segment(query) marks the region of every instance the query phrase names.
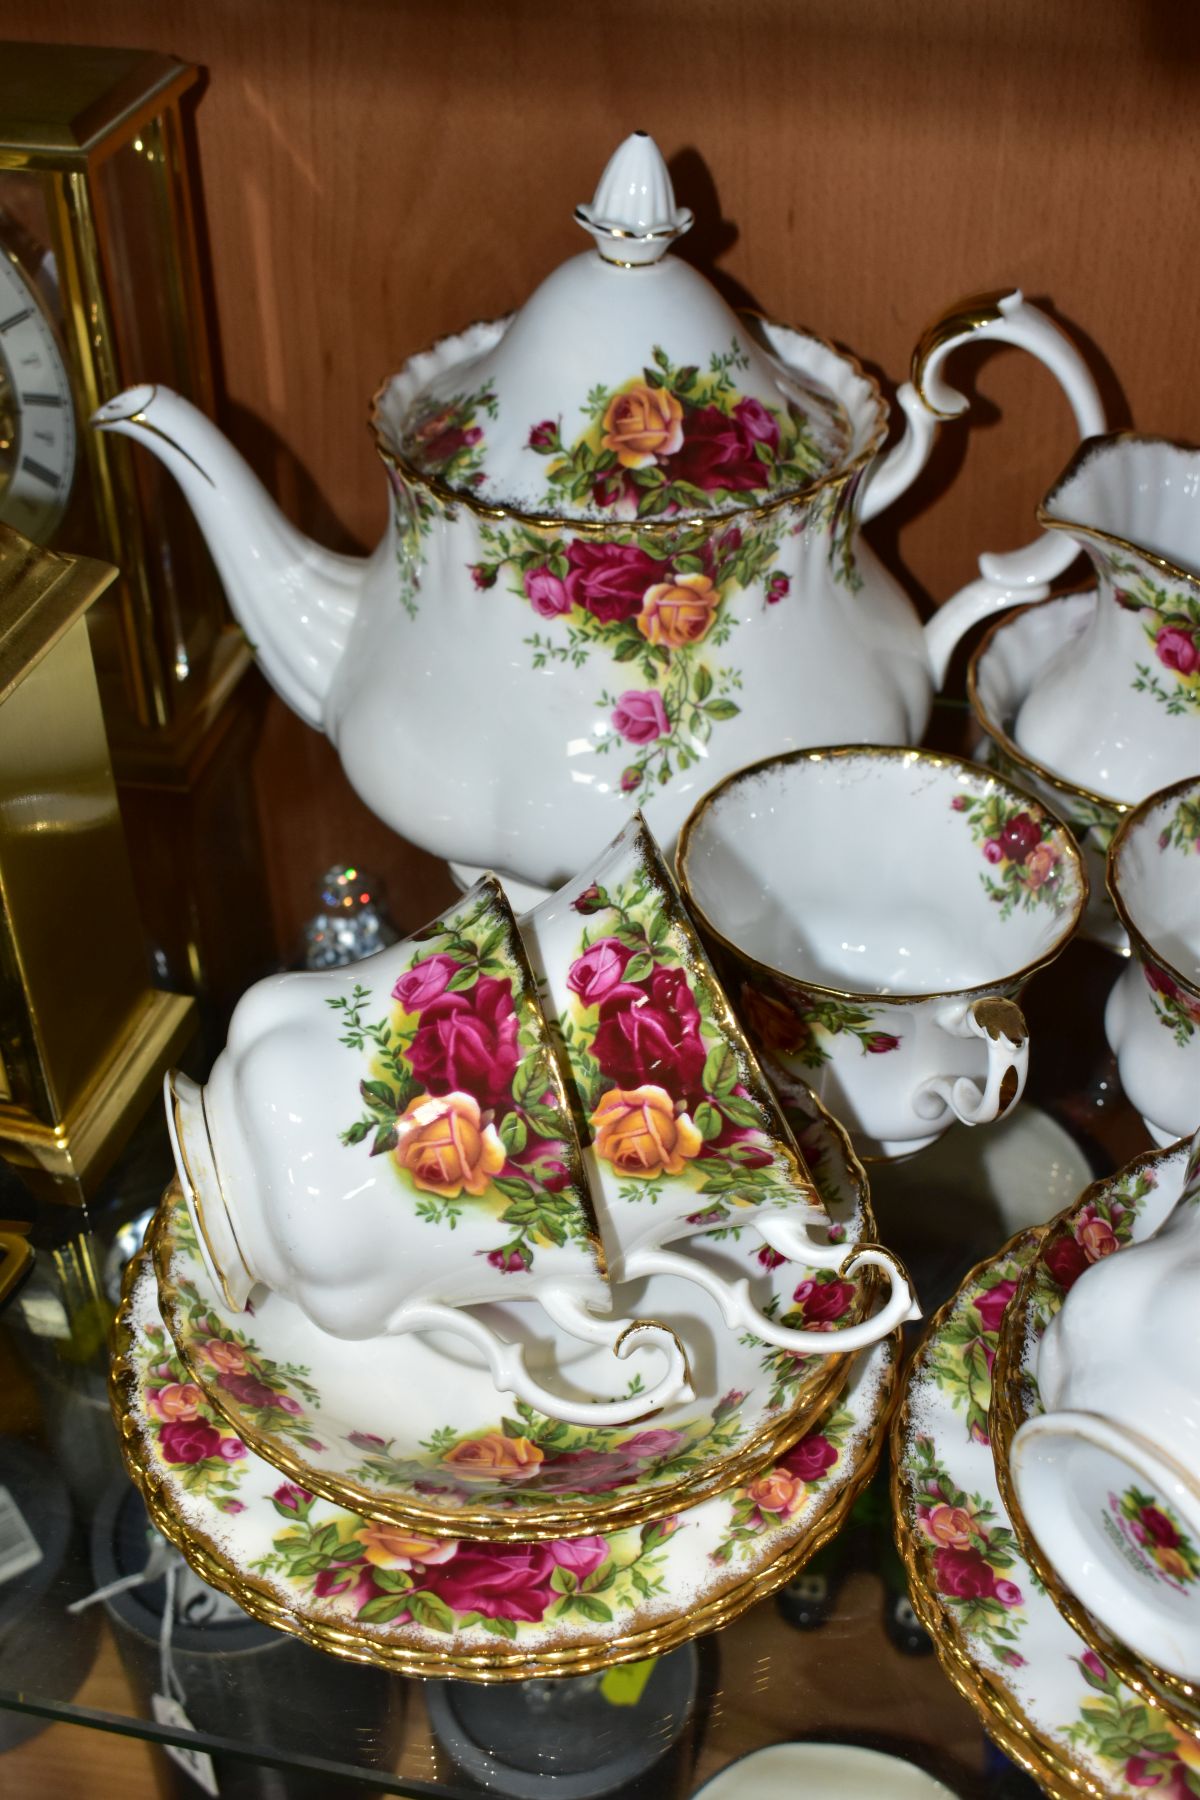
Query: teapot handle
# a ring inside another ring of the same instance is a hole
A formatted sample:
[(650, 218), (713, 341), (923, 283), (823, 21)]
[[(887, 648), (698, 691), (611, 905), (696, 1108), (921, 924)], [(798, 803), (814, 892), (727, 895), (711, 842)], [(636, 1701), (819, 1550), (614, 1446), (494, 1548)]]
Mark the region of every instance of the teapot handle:
[[(896, 396), (908, 422), (903, 437), (872, 474), (860, 514), (864, 522), (880, 513), (904, 492), (926, 464), (940, 421), (961, 416), (969, 407), (966, 398), (943, 379), (942, 367), (950, 352), (971, 339), (987, 339), (1011, 343), (1030, 352), (1053, 372), (1069, 399), (1082, 438), (1104, 432), (1106, 423), (1101, 397), (1077, 349), (1047, 315), (1025, 301), (1020, 289), (973, 298), (948, 311), (925, 332), (914, 353), (911, 380), (903, 385)], [(980, 556), (980, 576), (939, 607), (925, 628), (927, 648), (935, 685), (940, 687), (955, 645), (969, 626), (1004, 607), (1046, 597), (1050, 583), (1077, 555), (1076, 542), (1060, 533), (1042, 532), (1033, 542), (1013, 552)]]

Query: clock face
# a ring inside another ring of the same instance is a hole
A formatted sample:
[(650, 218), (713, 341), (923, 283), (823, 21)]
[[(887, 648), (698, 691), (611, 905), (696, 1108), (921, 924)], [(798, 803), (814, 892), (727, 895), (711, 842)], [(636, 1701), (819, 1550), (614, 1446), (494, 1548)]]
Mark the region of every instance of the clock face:
[(66, 508), (71, 489), (76, 453), (76, 420), (67, 369), (43, 304), (20, 267), (0, 244), (0, 519), (40, 544), (48, 540)]

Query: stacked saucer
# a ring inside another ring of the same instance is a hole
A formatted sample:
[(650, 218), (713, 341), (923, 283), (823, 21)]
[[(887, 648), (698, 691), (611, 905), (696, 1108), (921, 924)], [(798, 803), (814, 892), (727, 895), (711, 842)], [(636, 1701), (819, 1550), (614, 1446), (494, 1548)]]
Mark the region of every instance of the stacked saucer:
[(644, 827), (636, 820), (605, 858), (518, 927), (495, 884), (486, 882), (430, 927), (345, 974), (289, 976), (250, 990), (205, 1090), (176, 1079), (170, 1098), (179, 1172), (129, 1273), (119, 1315), (111, 1391), (127, 1464), (155, 1523), (205, 1579), (257, 1617), (343, 1656), (403, 1672), (491, 1681), (584, 1672), (667, 1649), (719, 1625), (790, 1578), (837, 1528), (876, 1463), (894, 1380), (894, 1328), (913, 1308), (903, 1272), (875, 1245), (864, 1172), (842, 1131), (816, 1101), (805, 1101), (790, 1127), (762, 1078)]
[[(1196, 1203), (1184, 1189), (1189, 1147), (1183, 1143), (1139, 1158), (1113, 1177), (1094, 1183), (1048, 1226), (1023, 1232), (974, 1270), (932, 1323), (913, 1366), (893, 1434), (895, 1523), (915, 1603), (951, 1679), (977, 1709), (991, 1735), (1053, 1795), (1139, 1796), (1150, 1790), (1177, 1798), (1200, 1792), (1200, 1696), (1196, 1593), (1200, 1587), (1200, 1556), (1188, 1524), (1190, 1410), (1180, 1396), (1199, 1390), (1194, 1359), (1171, 1354), (1193, 1273), (1188, 1245)], [(1179, 1428), (1165, 1455), (1155, 1449), (1164, 1404)], [(1137, 1428), (1121, 1424), (1121, 1397)]]

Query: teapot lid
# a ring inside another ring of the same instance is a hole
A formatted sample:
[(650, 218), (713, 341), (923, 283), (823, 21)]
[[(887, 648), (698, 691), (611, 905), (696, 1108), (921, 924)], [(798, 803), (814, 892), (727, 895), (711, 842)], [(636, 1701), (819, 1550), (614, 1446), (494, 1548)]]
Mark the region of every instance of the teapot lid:
[(575, 216), (597, 246), (559, 266), (508, 321), (473, 329), (414, 360), (380, 397), (376, 418), (389, 452), (421, 480), (474, 501), (541, 519), (653, 518), (726, 513), (781, 500), (845, 470), (849, 460), (875, 448), (882, 434), (882, 407), (875, 385), (819, 340), (736, 314), (702, 275), (666, 251), (693, 223), (692, 211), (677, 205), (666, 163), (651, 137), (637, 131), (611, 157), (591, 203), (576, 207)]

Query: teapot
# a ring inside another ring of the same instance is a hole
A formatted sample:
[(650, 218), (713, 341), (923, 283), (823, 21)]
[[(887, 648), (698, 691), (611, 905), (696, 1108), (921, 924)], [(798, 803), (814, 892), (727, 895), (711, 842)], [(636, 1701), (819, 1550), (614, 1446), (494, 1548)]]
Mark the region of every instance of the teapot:
[(235, 613), (278, 694), (336, 745), (348, 779), (368, 806), (405, 838), (450, 861), (464, 884), (486, 867), (545, 891), (586, 865), (638, 806), (667, 848), (698, 796), (731, 770), (788, 749), (840, 741), (916, 742), (956, 641), (974, 621), (1017, 600), (1038, 599), (1077, 552), (1070, 538), (1045, 534), (1018, 552), (981, 558), (979, 575), (921, 629), (912, 605), (861, 540), (858, 528), (900, 497), (926, 464), (939, 422), (967, 409), (941, 372), (954, 347), (979, 338), (1018, 344), (1048, 366), (1067, 392), (1081, 436), (1103, 430), (1102, 404), (1080, 356), (1058, 328), (1016, 291), (971, 300), (947, 313), (922, 338), (899, 396), (905, 431), (885, 452), (889, 409), (877, 384), (851, 357), (813, 334), (733, 311), (703, 277), (668, 250), (691, 225), (653, 139), (638, 132), (621, 144), (577, 219), (596, 245), (556, 268), (516, 314), (458, 332), (413, 357), (375, 394), (369, 421), (392, 490), (388, 530), (365, 560), (326, 552), (285, 520), (249, 468), (207, 417), (165, 387), (137, 385), (100, 407), (93, 425), (136, 439), (171, 468), (196, 513)]

